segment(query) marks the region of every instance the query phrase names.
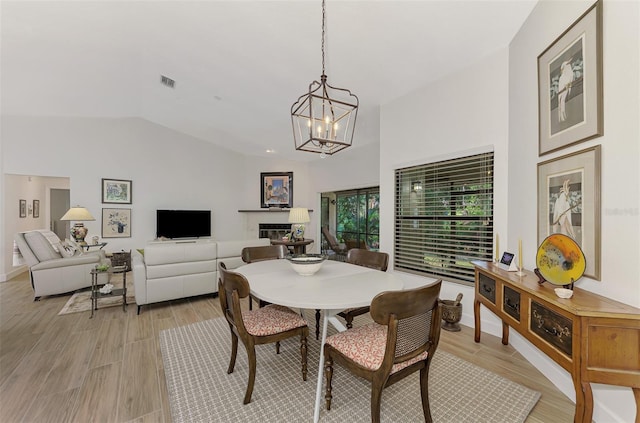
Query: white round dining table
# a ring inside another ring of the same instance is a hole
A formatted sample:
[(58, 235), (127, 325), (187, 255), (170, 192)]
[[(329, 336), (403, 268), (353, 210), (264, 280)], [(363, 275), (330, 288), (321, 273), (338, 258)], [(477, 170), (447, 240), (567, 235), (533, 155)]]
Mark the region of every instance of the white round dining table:
[(334, 315), (345, 309), (370, 305), (373, 298), (382, 291), (403, 290), (403, 282), (394, 274), (342, 262), (327, 260), (318, 272), (309, 276), (302, 276), (296, 273), (286, 259), (261, 261), (244, 265), (232, 270), (245, 276), (249, 282), (251, 294), (265, 301), (299, 309), (323, 310), (322, 333), (314, 414), (314, 422), (318, 423), (319, 417), (323, 371), (324, 351), (328, 322), (341, 332), (347, 329)]

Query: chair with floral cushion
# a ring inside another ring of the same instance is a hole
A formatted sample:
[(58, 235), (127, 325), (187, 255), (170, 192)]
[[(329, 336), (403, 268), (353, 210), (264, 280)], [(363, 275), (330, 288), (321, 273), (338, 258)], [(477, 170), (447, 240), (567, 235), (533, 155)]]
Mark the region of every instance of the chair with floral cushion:
[(227, 270), (224, 263), (220, 262), (218, 266), (220, 276), (218, 284), (220, 302), (223, 313), (229, 325), (231, 336), (231, 356), (227, 374), (234, 372), (239, 337), (247, 352), (249, 367), (249, 379), (243, 403), (248, 404), (251, 400), (255, 379), (257, 365), (256, 360), (255, 345), (274, 343), (296, 336), (300, 336), (300, 345), (302, 372), (302, 377), (306, 382), (307, 376), (307, 345), (308, 329), (306, 321), (297, 313), (286, 307), (272, 304), (252, 311), (241, 310), (240, 299), (248, 297), (250, 289), (248, 281), (243, 275)]
[[(250, 263), (262, 261), (266, 260), (283, 259), (289, 254), (288, 248), (284, 245), (270, 245), (268, 246), (259, 246), (245, 247), (242, 249), (241, 256), (243, 262)], [(251, 311), (254, 298), (261, 308), (269, 303), (268, 302), (261, 300), (250, 295), (249, 300), (249, 308)]]
[[(346, 261), (349, 263), (382, 271), (386, 271), (388, 267), (389, 256), (387, 253), (354, 248), (348, 251)], [(364, 307), (352, 308), (341, 311), (338, 315), (346, 320), (346, 328), (351, 329), (353, 325), (353, 321), (354, 317), (364, 314), (369, 313), (369, 306), (362, 306)]]
[(382, 292), (373, 299), (370, 312), (374, 322), (366, 325), (357, 327), (328, 337), (324, 346), (326, 387), (325, 397), (326, 409), (330, 410), (332, 398), (332, 378), (334, 370), (334, 363), (338, 363), (355, 375), (363, 378), (371, 382), (371, 422), (376, 423), (380, 422), (380, 406), (382, 390), (416, 371), (420, 370), (420, 386), (423, 412), (426, 422), (432, 422), (429, 404), (428, 381), (430, 364), (439, 342), (440, 332), (441, 306), (439, 299), (441, 279), (434, 284), (410, 290)]

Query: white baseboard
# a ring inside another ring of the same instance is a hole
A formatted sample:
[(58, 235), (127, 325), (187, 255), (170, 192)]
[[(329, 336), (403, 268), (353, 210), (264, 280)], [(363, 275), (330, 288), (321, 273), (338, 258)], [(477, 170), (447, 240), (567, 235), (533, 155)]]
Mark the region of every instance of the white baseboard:
[(25, 265), (18, 267), (10, 272), (8, 273), (0, 274), (0, 282), (5, 282), (19, 275), (24, 272), (28, 271), (28, 267)]

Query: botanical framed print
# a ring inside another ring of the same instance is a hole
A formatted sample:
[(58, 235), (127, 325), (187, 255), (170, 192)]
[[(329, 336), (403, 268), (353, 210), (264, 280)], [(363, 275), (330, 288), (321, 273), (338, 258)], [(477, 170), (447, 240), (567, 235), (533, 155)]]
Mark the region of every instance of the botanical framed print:
[(131, 237), (131, 209), (115, 208), (102, 208), (102, 238), (126, 238)]
[(543, 155), (570, 145), (603, 135), (602, 32), (602, 0), (599, 0), (575, 22), (538, 57), (539, 155)]
[(40, 212), (40, 204), (39, 200), (33, 200), (33, 218), (39, 218)]
[(19, 202), (19, 217), (22, 218), (26, 218), (27, 214), (27, 205), (26, 200), (20, 199)]
[(261, 187), (261, 208), (280, 207), (293, 207), (293, 172), (270, 172), (266, 173), (261, 173), (260, 179)]
[(600, 258), (601, 254), (600, 243), (601, 219), (600, 186), (601, 146), (587, 149), (538, 164), (538, 246), (549, 236), (556, 233), (561, 233), (570, 237), (578, 244), (584, 253), (586, 260), (586, 267), (584, 275), (600, 281)]
[(132, 204), (132, 180), (104, 179), (103, 177), (102, 182), (102, 203), (121, 204)]

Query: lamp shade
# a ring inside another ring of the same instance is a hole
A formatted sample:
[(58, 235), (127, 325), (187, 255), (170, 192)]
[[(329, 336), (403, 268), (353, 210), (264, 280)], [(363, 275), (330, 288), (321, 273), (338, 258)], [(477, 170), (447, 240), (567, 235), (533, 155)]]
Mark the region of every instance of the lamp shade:
[(290, 223), (306, 223), (310, 222), (309, 212), (307, 208), (292, 208), (290, 211), (288, 221)]
[(66, 221), (95, 221), (95, 219), (87, 209), (80, 206), (76, 206), (69, 209), (59, 220)]

